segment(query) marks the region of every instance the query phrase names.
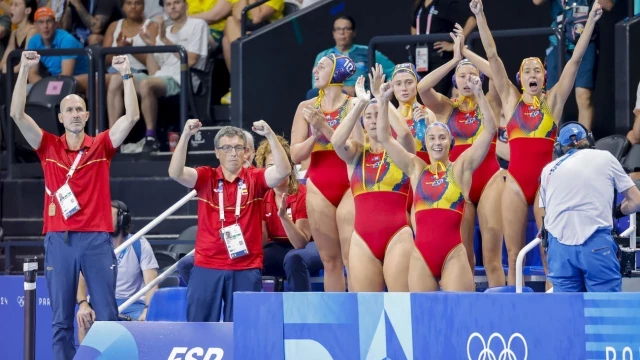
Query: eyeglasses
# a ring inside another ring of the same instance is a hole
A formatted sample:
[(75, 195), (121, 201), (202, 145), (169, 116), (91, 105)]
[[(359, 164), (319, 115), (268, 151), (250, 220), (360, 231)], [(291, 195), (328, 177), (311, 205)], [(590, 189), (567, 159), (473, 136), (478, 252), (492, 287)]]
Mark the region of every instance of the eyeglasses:
[(335, 32), (349, 32), (353, 30), (353, 28), (351, 27), (345, 27), (337, 28), (339, 27), (334, 27), (333, 30)]
[(230, 153), (233, 148), (237, 154), (238, 153), (241, 152), (245, 150), (245, 147), (240, 145), (234, 146), (229, 145), (225, 145), (217, 148), (225, 153)]

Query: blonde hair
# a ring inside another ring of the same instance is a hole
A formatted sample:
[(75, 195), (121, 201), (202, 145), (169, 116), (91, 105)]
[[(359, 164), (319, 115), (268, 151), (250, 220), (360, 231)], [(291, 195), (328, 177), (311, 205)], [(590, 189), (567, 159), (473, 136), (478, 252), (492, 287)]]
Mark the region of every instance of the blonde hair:
[[(277, 139), (283, 148), (286, 154), (292, 169), (290, 176), (289, 174), (288, 194), (292, 195), (297, 193), (299, 186), (299, 182), (296, 175), (295, 166), (291, 158), (290, 151), (290, 147), (288, 141), (281, 136), (277, 135)], [(256, 152), (255, 157), (255, 161), (258, 168), (264, 168), (265, 166), (267, 156), (272, 153), (268, 140), (262, 140)]]

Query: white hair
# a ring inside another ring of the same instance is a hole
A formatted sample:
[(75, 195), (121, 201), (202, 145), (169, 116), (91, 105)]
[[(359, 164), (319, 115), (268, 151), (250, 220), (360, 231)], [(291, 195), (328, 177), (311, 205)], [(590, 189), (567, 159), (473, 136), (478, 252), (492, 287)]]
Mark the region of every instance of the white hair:
[(243, 130), (246, 140), (246, 147), (252, 149), (250, 150), (255, 151), (255, 143), (253, 135), (248, 131), (247, 130)]

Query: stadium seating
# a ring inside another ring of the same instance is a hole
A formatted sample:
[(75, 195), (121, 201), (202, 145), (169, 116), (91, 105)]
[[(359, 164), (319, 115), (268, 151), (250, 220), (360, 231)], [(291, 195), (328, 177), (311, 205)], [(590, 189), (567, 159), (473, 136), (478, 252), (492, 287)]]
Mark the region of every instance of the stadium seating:
[(628, 140), (625, 136), (621, 135), (612, 135), (604, 138), (600, 139), (595, 143), (596, 149), (609, 151), (611, 154), (620, 161), (630, 148), (630, 144)]
[(155, 292), (149, 305), (146, 320), (149, 321), (179, 321), (186, 322), (187, 304), (187, 288), (183, 287), (168, 287), (166, 288), (160, 288)]

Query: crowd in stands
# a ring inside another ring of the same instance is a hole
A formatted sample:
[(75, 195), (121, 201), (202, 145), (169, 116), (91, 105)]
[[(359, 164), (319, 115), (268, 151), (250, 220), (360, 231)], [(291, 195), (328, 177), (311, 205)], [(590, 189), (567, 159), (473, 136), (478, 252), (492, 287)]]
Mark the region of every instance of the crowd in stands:
[[(208, 58), (222, 53), (228, 68), (231, 72), (231, 43), (241, 36), (240, 22), (242, 9), (258, 0), (124, 0), (120, 1), (114, 0), (13, 0), (0, 2), (5, 13), (0, 16), (0, 67), (7, 72), (7, 55), (14, 50), (65, 49), (89, 46), (111, 47), (181, 45), (187, 50), (189, 68), (203, 70)], [(158, 100), (180, 94), (180, 59), (178, 54), (158, 53), (154, 54), (128, 54), (146, 126), (146, 131), (140, 151), (149, 153), (158, 151), (159, 145), (157, 136)], [(73, 76), (77, 82), (76, 93), (84, 97), (88, 96), (88, 65), (86, 56), (74, 55), (60, 56), (44, 56), (39, 67), (30, 69), (29, 86), (48, 76)], [(283, 17), (284, 0), (271, 0), (249, 11), (248, 32), (254, 31)], [(116, 77), (110, 76), (117, 71), (110, 67), (105, 75), (107, 90), (107, 109), (110, 127), (124, 112), (122, 97), (115, 94), (122, 94), (122, 82)], [(198, 77), (192, 76), (192, 89), (197, 90), (200, 81)], [(221, 99), (221, 104), (230, 104), (231, 91)], [(108, 64), (113, 57), (109, 54), (106, 59)], [(20, 65), (15, 63), (14, 71), (18, 71)]]

